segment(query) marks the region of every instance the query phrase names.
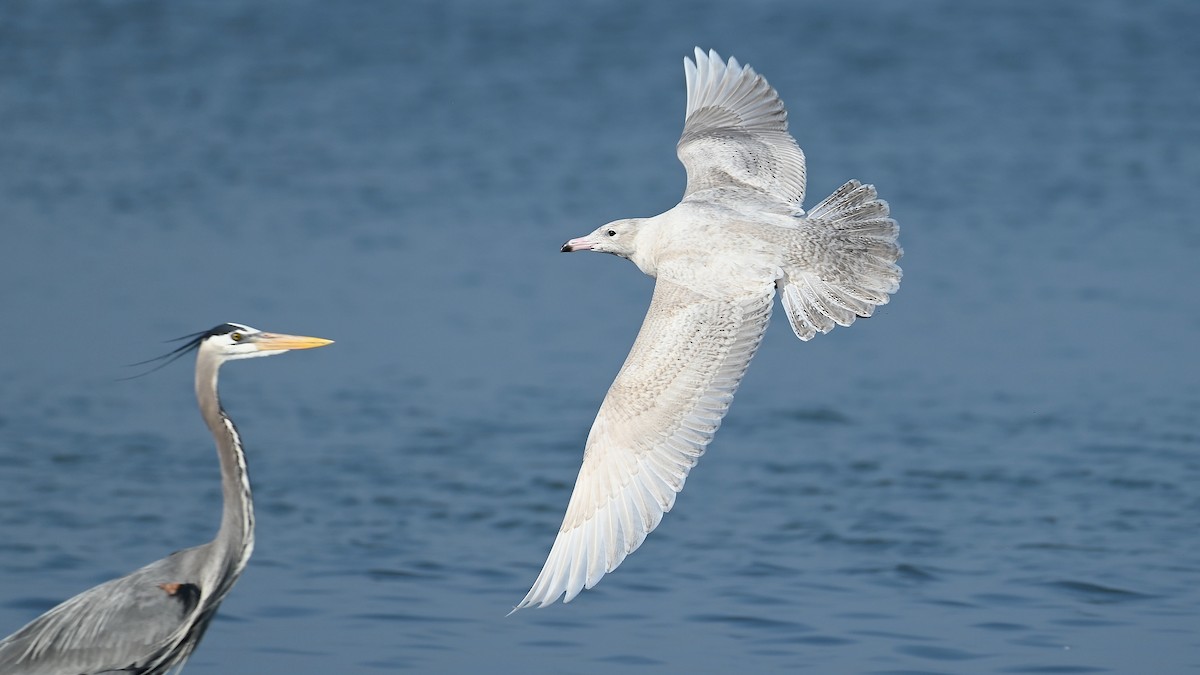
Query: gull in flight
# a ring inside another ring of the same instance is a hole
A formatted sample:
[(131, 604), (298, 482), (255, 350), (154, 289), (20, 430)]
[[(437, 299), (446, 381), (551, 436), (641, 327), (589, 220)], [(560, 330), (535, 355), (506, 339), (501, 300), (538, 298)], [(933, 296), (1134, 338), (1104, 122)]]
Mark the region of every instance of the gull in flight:
[(531, 590), (515, 609), (551, 604), (564, 595), (567, 603), (612, 571), (647, 538), (673, 504), (689, 473), (715, 434), (766, 328), (777, 292), (795, 335), (804, 341), (872, 314), (876, 306), (887, 303), (900, 284), (898, 226), (872, 186), (850, 181), (805, 214), (802, 208), (806, 179), (804, 154), (787, 130), (787, 113), (776, 91), (752, 68), (696, 48), (694, 62), (684, 59), (687, 88), (686, 118), (676, 151), (688, 174), (682, 202), (659, 216), (617, 220), (564, 244), (562, 252), (590, 250), (627, 258), (656, 280), (652, 301), (633, 347), (601, 405), (586, 442), (583, 461), (563, 521), (547, 559)]

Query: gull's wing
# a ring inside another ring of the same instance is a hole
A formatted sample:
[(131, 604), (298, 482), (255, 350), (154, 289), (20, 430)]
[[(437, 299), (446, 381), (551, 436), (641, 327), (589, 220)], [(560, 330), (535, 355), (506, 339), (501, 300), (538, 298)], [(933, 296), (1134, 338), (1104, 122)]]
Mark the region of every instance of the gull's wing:
[(714, 50), (706, 54), (697, 47), (694, 62), (684, 59), (687, 87), (687, 105), (684, 129), (676, 153), (688, 172), (684, 197), (701, 190), (724, 187), (750, 188), (770, 195), (798, 208), (803, 200), (806, 182), (805, 158), (797, 143), (787, 131), (787, 112), (776, 91), (749, 66), (742, 66), (732, 57), (726, 65)]
[(618, 566), (639, 545), (669, 511), (688, 474), (716, 432), (768, 323), (775, 289), (768, 283), (757, 293), (739, 297), (711, 298), (659, 276), (647, 316), (631, 351), (604, 400), (587, 439), (583, 463), (561, 527), (541, 573), (517, 609), (554, 602), (565, 593), (567, 602)]
[(173, 582), (171, 558), (166, 558), (120, 578), (103, 583), (60, 604), (0, 642), (0, 672), (30, 675), (52, 675), (60, 673), (99, 673), (112, 671), (161, 672), (137, 670), (168, 660), (193, 622), (192, 615), (200, 599), (198, 586)]

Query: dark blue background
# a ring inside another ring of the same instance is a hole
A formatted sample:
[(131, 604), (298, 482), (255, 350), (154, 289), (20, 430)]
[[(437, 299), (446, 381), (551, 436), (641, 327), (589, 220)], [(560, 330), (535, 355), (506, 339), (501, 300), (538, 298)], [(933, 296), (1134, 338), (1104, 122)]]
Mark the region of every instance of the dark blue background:
[[(82, 589), (212, 536), (219, 518), (216, 459), (191, 397), (191, 369), (182, 363), (139, 380), (116, 381), (170, 338), (228, 321), (337, 339), (329, 349), (228, 366), (223, 396), (247, 443), (258, 506), (258, 549), (187, 673), (442, 672), (1181, 672), (1200, 666), (1200, 468), (1199, 301), (1200, 4), (1180, 2), (886, 2), (280, 2), (5, 2), (0, 26), (0, 635)], [(809, 206), (852, 176), (876, 185), (902, 226), (905, 279), (898, 295), (872, 319), (801, 345), (778, 316), (723, 428), (662, 527), (617, 571), (571, 605), (503, 617), (533, 582), (560, 522), (594, 412), (634, 337), (653, 284), (630, 264), (605, 256), (559, 255), (561, 242), (615, 218), (655, 214), (676, 203), (685, 179), (673, 152), (685, 109), (682, 59), (697, 44), (753, 64), (782, 94), (809, 162)]]

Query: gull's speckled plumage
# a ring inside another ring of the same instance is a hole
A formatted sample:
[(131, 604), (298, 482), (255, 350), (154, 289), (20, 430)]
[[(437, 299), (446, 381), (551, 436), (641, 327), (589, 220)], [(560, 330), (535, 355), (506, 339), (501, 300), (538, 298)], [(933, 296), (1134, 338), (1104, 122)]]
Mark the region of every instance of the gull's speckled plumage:
[(567, 602), (617, 567), (659, 523), (718, 428), (766, 328), (777, 290), (794, 332), (802, 341), (868, 316), (897, 290), (900, 282), (898, 228), (872, 186), (850, 181), (805, 215), (802, 208), (806, 179), (804, 155), (788, 131), (786, 110), (774, 89), (751, 68), (696, 48), (695, 62), (685, 59), (687, 102), (685, 125), (677, 150), (689, 176), (682, 203), (657, 217), (617, 220), (566, 244), (563, 251), (592, 250), (628, 258), (657, 282), (647, 316), (631, 351), (604, 400), (587, 439), (583, 462), (560, 530), (538, 579), (517, 608), (547, 605), (564, 596)]

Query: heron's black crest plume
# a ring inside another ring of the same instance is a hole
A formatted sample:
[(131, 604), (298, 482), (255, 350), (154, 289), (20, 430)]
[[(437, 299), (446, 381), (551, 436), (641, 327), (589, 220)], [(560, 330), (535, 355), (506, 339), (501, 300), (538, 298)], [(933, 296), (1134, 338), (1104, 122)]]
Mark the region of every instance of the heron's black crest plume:
[(118, 378), (118, 381), (129, 380), (139, 378), (157, 371), (199, 348), (200, 344), (209, 337), (231, 333), (240, 330), (246, 330), (246, 327), (228, 323), (224, 323), (208, 330), (190, 334), (169, 340), (165, 342), (177, 342), (187, 340), (184, 344), (162, 355), (139, 362), (128, 364), (127, 367), (133, 367), (158, 362), (162, 362), (142, 373), (128, 377)]

